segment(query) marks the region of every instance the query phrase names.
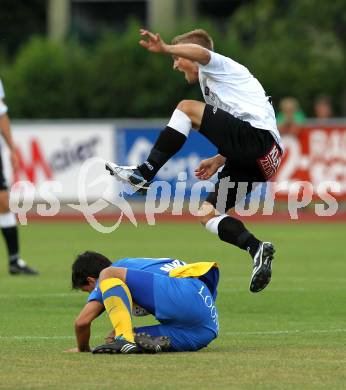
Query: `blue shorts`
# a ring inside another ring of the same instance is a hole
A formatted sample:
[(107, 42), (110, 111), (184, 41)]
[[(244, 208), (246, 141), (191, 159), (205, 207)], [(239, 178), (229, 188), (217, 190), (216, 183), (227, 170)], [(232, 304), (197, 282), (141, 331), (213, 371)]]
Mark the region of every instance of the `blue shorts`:
[(208, 345), (218, 334), (218, 313), (212, 295), (207, 287), (201, 280), (194, 278), (172, 278), (168, 276), (156, 274), (139, 270), (127, 269), (126, 283), (132, 295), (133, 301), (147, 310), (162, 324), (158, 325), (136, 328), (136, 332), (145, 332), (155, 336), (161, 335), (170, 337), (173, 351), (191, 351), (198, 350)]

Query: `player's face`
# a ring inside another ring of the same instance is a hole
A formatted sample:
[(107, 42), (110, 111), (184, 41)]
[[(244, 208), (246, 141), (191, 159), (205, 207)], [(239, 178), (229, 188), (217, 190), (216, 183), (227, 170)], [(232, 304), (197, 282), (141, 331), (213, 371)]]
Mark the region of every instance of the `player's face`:
[(92, 292), (96, 285), (96, 279), (91, 277), (87, 277), (88, 284), (81, 287), (81, 290), (88, 293)]
[(197, 83), (198, 79), (198, 64), (193, 61), (180, 57), (173, 56), (173, 69), (184, 73), (185, 77), (185, 78), (189, 84)]

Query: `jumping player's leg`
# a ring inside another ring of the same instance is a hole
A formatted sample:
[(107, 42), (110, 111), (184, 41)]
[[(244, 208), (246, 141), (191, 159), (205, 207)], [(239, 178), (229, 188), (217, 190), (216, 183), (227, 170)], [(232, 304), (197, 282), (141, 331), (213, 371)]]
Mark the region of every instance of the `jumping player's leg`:
[(253, 259), (253, 270), (250, 282), (250, 291), (255, 292), (261, 291), (269, 283), (271, 276), (271, 263), (273, 259), (274, 249), (270, 242), (262, 242), (246, 229), (243, 223), (228, 213), (241, 199), (252, 191), (254, 183), (265, 182), (268, 178), (264, 176), (259, 165), (258, 161), (270, 151), (273, 146), (274, 140), (269, 131), (253, 128), (249, 123), (240, 120), (222, 110), (214, 110), (211, 106), (207, 105), (204, 112), (200, 128), (200, 132), (214, 144), (218, 146), (219, 153), (227, 158), (224, 168), (219, 174), (219, 179), (216, 184), (214, 192), (210, 193), (200, 211), (200, 221), (210, 231), (218, 235), (220, 239), (249, 252)]
[(253, 269), (250, 281), (250, 292), (258, 292), (264, 289), (269, 283), (271, 279), (271, 264), (275, 250), (272, 244), (268, 242), (263, 242), (257, 239), (252, 233), (248, 231), (243, 223), (229, 214), (230, 210), (221, 214), (216, 208), (212, 196), (208, 198), (210, 202), (204, 201), (199, 211), (199, 220), (206, 228), (210, 232), (218, 235), (221, 240), (236, 246), (249, 252), (253, 260)]
[(188, 100), (183, 100), (178, 105), (165, 129), (162, 130), (151, 151), (146, 161), (137, 167), (130, 167), (120, 166), (111, 162), (106, 162), (106, 169), (113, 175), (125, 182), (129, 182), (141, 192), (147, 191), (150, 183), (159, 170), (172, 156), (178, 152), (185, 142), (192, 128), (199, 130), (203, 116), (204, 111), (206, 104), (198, 101)]
[(261, 241), (248, 231), (242, 222), (226, 213), (220, 214), (212, 204), (206, 201), (202, 203), (202, 204), (199, 210), (199, 221), (205, 226), (208, 231), (218, 235), (221, 240), (229, 243), (249, 252), (253, 258), (257, 251)]
[(181, 149), (187, 138), (192, 127), (193, 129), (199, 130), (201, 123), (205, 106), (205, 103), (192, 100), (182, 100), (177, 106), (171, 117), (169, 122), (164, 130), (162, 130), (151, 151), (146, 161), (138, 167), (139, 170), (143, 176), (147, 181), (151, 181), (163, 165), (174, 155)]

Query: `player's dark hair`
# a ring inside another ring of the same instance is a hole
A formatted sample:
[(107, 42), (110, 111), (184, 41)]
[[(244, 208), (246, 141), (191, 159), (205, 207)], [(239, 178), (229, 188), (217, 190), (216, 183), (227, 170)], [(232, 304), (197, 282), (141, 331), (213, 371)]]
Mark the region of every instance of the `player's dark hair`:
[(78, 289), (88, 284), (87, 277), (92, 277), (98, 279), (99, 275), (102, 270), (108, 267), (112, 264), (110, 260), (106, 257), (99, 253), (90, 251), (87, 251), (79, 255), (78, 255), (72, 266), (72, 289)]
[(214, 46), (212, 37), (204, 30), (202, 29), (196, 29), (191, 31), (177, 36), (172, 39), (172, 45), (179, 44), (193, 43), (204, 47), (205, 48), (212, 51)]

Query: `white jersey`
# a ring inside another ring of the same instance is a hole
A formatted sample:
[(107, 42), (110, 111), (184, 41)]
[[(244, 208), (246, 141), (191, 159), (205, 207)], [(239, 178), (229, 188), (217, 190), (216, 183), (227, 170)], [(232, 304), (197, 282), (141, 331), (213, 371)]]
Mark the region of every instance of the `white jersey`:
[(4, 89), (0, 78), (0, 116), (6, 114), (8, 110), (8, 109), (6, 105), (3, 101), (3, 100), (5, 97)]
[(3, 86), (1, 79), (0, 80), (0, 99), (4, 99), (5, 98), (5, 94)]
[(206, 103), (221, 109), (231, 114), (237, 118), (250, 123), (253, 127), (265, 130), (270, 131), (282, 150), (283, 148), (279, 132), (277, 128), (275, 115), (273, 107), (265, 93), (264, 89), (259, 82), (249, 71), (246, 67), (229, 58), (211, 51), (209, 64), (203, 65), (199, 64), (199, 80), (203, 95)]

